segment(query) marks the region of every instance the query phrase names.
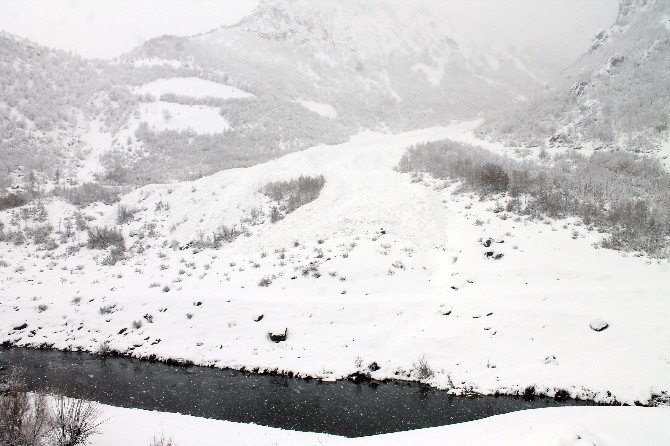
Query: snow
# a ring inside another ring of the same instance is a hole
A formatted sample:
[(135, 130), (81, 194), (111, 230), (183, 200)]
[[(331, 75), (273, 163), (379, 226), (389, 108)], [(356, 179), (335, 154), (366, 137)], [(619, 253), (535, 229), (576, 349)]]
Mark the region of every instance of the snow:
[(163, 59), (156, 57), (150, 58), (136, 59), (132, 61), (132, 62), (135, 67), (142, 67), (165, 66), (169, 66), (175, 69), (185, 67), (192, 67), (192, 63), (186, 63), (180, 60), (170, 59)]
[(518, 58), (508, 53), (508, 58), (512, 60), (516, 67), (521, 71), (526, 74), (532, 79), (538, 83), (543, 85), (547, 82), (540, 78), (534, 73)]
[(323, 117), (330, 119), (336, 119), (338, 115), (337, 111), (332, 105), (328, 104), (311, 101), (305, 100), (298, 100), (297, 102), (304, 107), (309, 110)]
[(113, 136), (108, 132), (104, 131), (104, 124), (96, 119), (88, 123), (88, 127), (86, 131), (82, 133), (82, 140), (85, 144), (84, 158), (77, 172), (77, 178), (82, 183), (95, 181), (95, 175), (103, 171), (103, 167), (101, 163), (101, 156), (112, 147), (112, 142)]
[[(670, 265), (591, 246), (604, 235), (587, 231), (574, 220), (539, 222), (494, 212), (497, 202), (454, 192), (454, 187), (428, 178), (418, 182), (394, 169), (406, 149), (413, 144), (450, 137), (468, 140), (470, 123), (391, 135), (367, 132), (337, 146), (319, 146), (249, 168), (228, 170), (192, 182), (144, 187), (124, 197), (121, 203), (138, 210), (134, 221), (123, 226), (128, 246), (139, 241), (143, 232), (144, 252), (114, 266), (101, 266), (104, 253), (82, 249), (77, 255), (50, 258), (34, 252), (34, 247), (6, 245), (0, 259), (8, 264), (0, 269), (0, 293), (11, 298), (0, 306), (0, 340), (25, 345), (53, 344), (57, 348), (82, 348), (93, 352), (103, 340), (121, 352), (136, 344), (133, 355), (183, 359), (218, 367), (276, 369), (335, 380), (357, 371), (356, 358), (361, 357), (364, 365), (376, 361), (382, 369), (371, 373), (374, 378), (419, 379), (413, 365), (424, 353), (435, 374), (425, 382), (451, 391), (518, 392), (530, 385), (549, 396), (564, 388), (573, 396), (604, 401), (649, 402), (653, 396), (670, 390), (670, 352), (668, 348), (670, 303), (664, 288), (670, 277)], [(275, 224), (250, 217), (253, 207), (268, 212), (271, 204), (258, 190), (267, 182), (321, 174), (327, 179), (320, 197)], [(173, 241), (180, 247), (222, 225), (247, 225), (249, 233), (215, 251), (191, 252), (168, 248)], [(116, 207), (99, 205), (83, 210), (93, 225), (116, 225)], [(154, 321), (121, 335), (117, 332), (149, 313)], [(267, 332), (288, 328), (288, 340), (277, 344), (268, 341)], [(609, 329), (596, 333), (588, 325), (597, 318), (609, 322)], [(501, 260), (486, 259), (484, 252), (489, 249), (505, 255)], [(63, 208), (50, 217), (59, 222), (72, 213)], [(101, 315), (100, 307), (115, 304), (115, 313)], [(491, 237), (500, 242), (486, 249), (480, 241)], [(273, 282), (267, 288), (256, 285), (266, 276)], [(26, 321), (30, 327), (24, 332), (12, 330)], [(309, 264), (315, 265), (321, 276), (309, 272)], [(37, 312), (38, 304), (47, 304), (49, 310)], [(0, 219), (10, 221), (9, 210)], [(65, 244), (53, 253), (65, 253)], [(83, 231), (75, 238), (85, 242)], [(196, 298), (204, 305), (192, 306)]]
[(225, 132), (230, 129), (230, 124), (220, 113), (220, 108), (201, 105), (185, 105), (161, 101), (156, 102), (140, 104), (140, 119), (130, 118), (137, 124), (143, 122), (147, 123), (150, 127), (156, 131), (173, 130), (184, 130), (189, 129), (201, 134), (209, 134)]
[(140, 87), (136, 90), (138, 94), (150, 94), (158, 98), (162, 95), (171, 93), (180, 96), (186, 96), (196, 98), (202, 98), (211, 97), (223, 99), (242, 99), (256, 97), (250, 93), (229, 85), (214, 82), (195, 77), (185, 77), (183, 78), (178, 78), (160, 79), (144, 85)]
[(412, 71), (416, 73), (418, 72), (422, 72), (426, 78), (433, 87), (438, 87), (441, 83), (444, 75), (446, 64), (442, 60), (437, 66), (433, 66), (421, 63), (412, 66)]
[(219, 446), (223, 437), (228, 445), (273, 446), (292, 445), (357, 446), (435, 444), (492, 446), (553, 445), (569, 446), (606, 445), (611, 446), (641, 444), (652, 446), (670, 444), (670, 408), (610, 407), (573, 407), (540, 409), (516, 412), (471, 422), (441, 427), (352, 439), (322, 434), (289, 431), (267, 427), (199, 418), (176, 414), (102, 406), (104, 419), (103, 432), (92, 439), (92, 446), (115, 446), (119, 444), (130, 446), (146, 446), (155, 437), (172, 438), (177, 446)]
[(500, 61), (494, 56), (490, 54), (484, 52), (484, 56), (488, 65), (491, 69), (495, 71), (499, 71), (500, 69)]

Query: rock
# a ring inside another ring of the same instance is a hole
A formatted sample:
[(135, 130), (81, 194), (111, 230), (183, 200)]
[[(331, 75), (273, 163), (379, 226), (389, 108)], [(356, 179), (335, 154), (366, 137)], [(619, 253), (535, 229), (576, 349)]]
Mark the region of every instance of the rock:
[(368, 368), (373, 372), (380, 370), (381, 367), (375, 362), (371, 362), (373, 363), (369, 364)]
[(586, 89), (589, 85), (589, 83), (585, 81), (582, 81), (577, 83), (572, 86), (571, 93), (576, 96), (580, 96), (583, 95)]
[(259, 322), (265, 317), (263, 316), (265, 315), (261, 314), (253, 318), (254, 322)]
[(591, 321), (590, 326), (591, 329), (597, 332), (601, 332), (609, 327), (609, 324), (605, 321), (601, 319), (598, 319)]
[(287, 328), (285, 328), (283, 332), (268, 332), (268, 336), (271, 341), (275, 343), (284, 342), (287, 338)]
[(18, 326), (13, 327), (13, 330), (16, 331), (20, 331), (26, 328), (27, 328), (28, 324), (26, 323), (24, 323)]

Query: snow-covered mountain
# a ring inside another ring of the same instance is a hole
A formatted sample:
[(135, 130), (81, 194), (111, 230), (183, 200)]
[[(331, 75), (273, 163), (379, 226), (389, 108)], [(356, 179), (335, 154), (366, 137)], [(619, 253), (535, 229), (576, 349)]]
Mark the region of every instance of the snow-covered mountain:
[(471, 38), (444, 25), (445, 13), (437, 2), (400, 2), (388, 0), (334, 2), (297, 0), (264, 0), (252, 14), (237, 24), (192, 38), (166, 37), (152, 40), (127, 56), (126, 60), (158, 59), (188, 61), (207, 70), (223, 72), (246, 82), (254, 93), (326, 104), (334, 108), (342, 122), (368, 126), (388, 125), (393, 128), (414, 128), (472, 116), (505, 103), (516, 102), (539, 91), (547, 80), (553, 66), (549, 59), (519, 48), (497, 48), (475, 44)]
[(524, 107), (502, 113), (484, 125), (480, 132), (515, 145), (540, 145), (547, 144), (577, 147), (615, 147), (631, 151), (660, 153), (665, 158), (670, 152), (670, 11), (670, 3), (666, 0), (623, 0), (615, 25), (597, 34), (589, 51), (567, 70), (563, 78), (552, 89)]

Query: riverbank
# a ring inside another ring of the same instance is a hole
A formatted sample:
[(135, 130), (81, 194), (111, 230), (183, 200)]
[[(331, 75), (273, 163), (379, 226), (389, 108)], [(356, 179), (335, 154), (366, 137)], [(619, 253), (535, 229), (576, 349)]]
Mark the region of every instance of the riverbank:
[(13, 348), (0, 350), (0, 378), (17, 374), (29, 392), (56, 394), (123, 407), (177, 413), (204, 418), (256, 424), (291, 430), (326, 433), (349, 437), (358, 437), (460, 423), (514, 411), (551, 407), (593, 405), (593, 402), (572, 400), (565, 395), (561, 398), (542, 397), (529, 390), (523, 397), (474, 395), (457, 396), (420, 384), (403, 381), (377, 381), (358, 376), (335, 382), (295, 378), (273, 374), (256, 374), (192, 366), (180, 366), (120, 357), (102, 357), (89, 354)]

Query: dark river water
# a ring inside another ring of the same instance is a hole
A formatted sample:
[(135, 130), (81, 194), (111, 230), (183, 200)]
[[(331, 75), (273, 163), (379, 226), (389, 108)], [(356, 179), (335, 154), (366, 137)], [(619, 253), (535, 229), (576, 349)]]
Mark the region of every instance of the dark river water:
[(519, 410), (570, 405), (592, 405), (588, 402), (571, 400), (559, 402), (549, 398), (535, 398), (528, 401), (522, 398), (505, 396), (458, 397), (420, 385), (392, 382), (369, 382), (357, 383), (346, 381), (332, 383), (270, 375), (262, 375), (192, 366), (178, 366), (127, 358), (94, 356), (89, 354), (15, 348), (1, 348), (0, 353), (0, 373), (6, 377), (13, 370), (19, 370), (30, 391), (48, 391), (116, 406), (178, 413), (202, 417), (303, 431), (320, 432), (351, 437), (363, 436), (465, 422)]

